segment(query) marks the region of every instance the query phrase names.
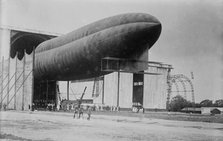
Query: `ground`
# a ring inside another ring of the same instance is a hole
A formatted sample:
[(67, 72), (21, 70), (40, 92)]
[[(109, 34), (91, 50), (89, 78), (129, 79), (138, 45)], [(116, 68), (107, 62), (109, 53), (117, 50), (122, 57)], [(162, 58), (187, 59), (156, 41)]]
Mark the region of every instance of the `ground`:
[(165, 141), (177, 141), (181, 140), (186, 141), (222, 141), (223, 137), (223, 124), (221, 123), (200, 122), (194, 121), (182, 121), (168, 120), (153, 118), (146, 117), (144, 114), (140, 114), (140, 116), (125, 116), (94, 114), (94, 112), (92, 118), (90, 121), (86, 119), (87, 115), (85, 115), (84, 119), (73, 119), (73, 113), (55, 112), (45, 112), (41, 111), (29, 112), (7, 111), (0, 111), (0, 140), (13, 140), (36, 141), (43, 141), (47, 140), (52, 141), (72, 141), (76, 140), (83, 141), (109, 141), (113, 140), (118, 141)]

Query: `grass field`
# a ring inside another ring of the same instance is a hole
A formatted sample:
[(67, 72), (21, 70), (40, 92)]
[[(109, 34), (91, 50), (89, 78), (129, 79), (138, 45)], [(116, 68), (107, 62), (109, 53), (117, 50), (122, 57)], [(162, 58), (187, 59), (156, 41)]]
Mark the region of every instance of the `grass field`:
[(98, 115), (102, 115), (119, 116), (136, 117), (152, 118), (157, 119), (175, 120), (182, 121), (192, 121), (216, 123), (223, 123), (223, 114), (215, 115), (211, 115), (193, 114), (186, 113), (174, 112), (150, 112), (142, 113), (124, 112), (112, 112), (105, 111), (101, 112), (93, 112), (93, 114)]

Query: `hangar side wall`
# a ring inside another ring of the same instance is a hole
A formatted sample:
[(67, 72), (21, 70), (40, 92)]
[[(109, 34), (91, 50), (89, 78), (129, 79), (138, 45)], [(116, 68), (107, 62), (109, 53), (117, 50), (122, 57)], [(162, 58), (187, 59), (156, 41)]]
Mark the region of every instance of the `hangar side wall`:
[(118, 86), (117, 88), (118, 84), (117, 86), (118, 82), (118, 73), (116, 72), (109, 74), (105, 76), (104, 81), (104, 101), (105, 103), (103, 104), (107, 105), (112, 106), (117, 106), (117, 90)]
[(166, 109), (167, 91), (167, 69), (163, 68), (157, 68), (149, 67), (147, 71), (148, 72), (160, 73), (160, 75), (144, 75), (144, 90), (143, 103), (144, 108), (149, 109)]
[[(0, 78), (0, 87), (1, 101), (2, 105), (7, 105), (7, 109), (25, 110), (29, 110), (29, 105), (31, 104), (32, 84), (32, 74), (31, 69), (32, 71), (32, 66), (31, 55), (26, 55), (26, 60), (24, 60), (24, 59), (20, 61), (15, 59), (10, 59), (4, 60), (3, 73), (3, 77)], [(2, 61), (0, 64), (2, 67)], [(1, 74), (2, 76), (2, 71)]]
[[(75, 94), (76, 93), (82, 93), (84, 86), (88, 86), (84, 99), (93, 99), (94, 104), (102, 104), (106, 106), (113, 106), (117, 107), (118, 106), (122, 109), (127, 109), (132, 108), (133, 90), (133, 74), (131, 73), (125, 73), (121, 72), (120, 74), (119, 81), (119, 95), (118, 92), (118, 72), (114, 72), (112, 73), (104, 76), (104, 95), (103, 92), (103, 81), (100, 81), (100, 92), (98, 96), (96, 97), (92, 97), (93, 83), (93, 81), (89, 82), (76, 82), (71, 85), (72, 88)], [(159, 73), (159, 75), (144, 74), (144, 78), (143, 99), (143, 104), (144, 108), (149, 109), (166, 109), (167, 89), (167, 68), (157, 67), (149, 67), (147, 71), (145, 72), (155, 73)], [(78, 91), (79, 88), (79, 92)]]
[(131, 73), (120, 73), (120, 82), (119, 97), (119, 104), (120, 108), (131, 108), (132, 106), (133, 89), (133, 74)]
[[(118, 74), (119, 73), (115, 72), (104, 76), (104, 81), (102, 80), (99, 81), (99, 88), (100, 89), (96, 90), (96, 87), (94, 91), (98, 91), (93, 94), (99, 94), (97, 95), (92, 95), (93, 93), (94, 82), (95, 81), (77, 82), (72, 82), (70, 85), (70, 100), (74, 100), (80, 98), (80, 97), (83, 92), (85, 86), (87, 86), (83, 99), (93, 99), (93, 103), (101, 105), (102, 104), (106, 106), (113, 106), (117, 107), (118, 104), (120, 108), (130, 108), (132, 107), (133, 79), (133, 74), (129, 73), (120, 73), (119, 82), (119, 99), (118, 96)], [(61, 82), (59, 83), (61, 94), (62, 99), (66, 99), (67, 95), (67, 82)], [(103, 86), (104, 84), (104, 88), (103, 90)]]
[[(131, 108), (132, 106), (132, 95), (133, 87), (132, 89), (133, 83), (133, 74), (129, 73), (120, 73), (119, 82), (119, 90), (118, 89), (118, 72), (116, 72), (106, 75), (105, 76), (104, 93), (104, 97), (105, 105), (114, 106), (118, 106), (121, 108)], [(119, 94), (118, 95), (118, 90), (119, 92)]]
[(4, 29), (0, 28), (0, 69), (0, 92), (1, 96), (0, 101), (3, 107), (3, 104), (7, 104), (7, 103), (9, 99), (9, 87), (8, 83), (10, 78), (9, 70), (10, 72), (9, 63), (9, 57), (10, 39), (10, 30), (6, 29)]
[[(93, 83), (95, 82), (91, 81), (86, 81), (88, 82), (78, 82), (70, 83), (70, 99), (73, 100), (71, 99), (75, 100), (80, 98), (83, 93), (85, 87), (87, 87), (85, 93), (83, 97), (83, 99), (91, 99), (92, 97)], [(67, 89), (66, 86), (65, 88)]]
[[(31, 104), (32, 84), (32, 58), (33, 54), (29, 55), (26, 54), (26, 59), (19, 60), (15, 58), (13, 59), (9, 57), (10, 43), (11, 31), (7, 29), (0, 29), (0, 58), (1, 56), (0, 65), (0, 76), (4, 76), (0, 78), (0, 86), (1, 102), (2, 106), (7, 104), (6, 108), (8, 109), (25, 110), (29, 110), (29, 105)], [(4, 62), (2, 58), (2, 57), (4, 56)]]
[(94, 90), (96, 94), (97, 93), (99, 94), (97, 96), (93, 96), (93, 103), (98, 104), (104, 104), (104, 94), (103, 90), (104, 92), (103, 87), (103, 82), (104, 84), (103, 80), (101, 80), (97, 83), (99, 83), (98, 86), (99, 86), (97, 91), (96, 89)]
[[(76, 100), (80, 98), (83, 93), (85, 87), (87, 87), (85, 93), (83, 97), (83, 99), (93, 99), (93, 103), (96, 104), (102, 104), (103, 86), (103, 80), (101, 80), (98, 82), (99, 84), (98, 88), (95, 88), (93, 93), (94, 81), (88, 81), (74, 82), (76, 81), (70, 82), (69, 96), (69, 100)], [(58, 81), (60, 94), (61, 99), (67, 99), (67, 81)]]

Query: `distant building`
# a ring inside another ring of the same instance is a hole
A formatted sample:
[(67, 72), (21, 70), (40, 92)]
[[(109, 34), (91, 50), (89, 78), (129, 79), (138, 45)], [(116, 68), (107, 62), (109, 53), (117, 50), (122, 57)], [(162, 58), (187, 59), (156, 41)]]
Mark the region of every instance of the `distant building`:
[(185, 107), (187, 108), (184, 108), (180, 111), (187, 113), (197, 113), (201, 114), (201, 108)]
[[(208, 115), (212, 113), (213, 110), (217, 109), (221, 112), (219, 114), (221, 114), (223, 113), (223, 107), (201, 107), (201, 114), (208, 114)], [(218, 113), (219, 112), (215, 112), (215, 114), (218, 114)]]
[(206, 115), (217, 114), (222, 114), (223, 112), (223, 107), (205, 107), (197, 108), (189, 107), (185, 107), (187, 108), (184, 108), (180, 111), (184, 112), (189, 113), (198, 113)]

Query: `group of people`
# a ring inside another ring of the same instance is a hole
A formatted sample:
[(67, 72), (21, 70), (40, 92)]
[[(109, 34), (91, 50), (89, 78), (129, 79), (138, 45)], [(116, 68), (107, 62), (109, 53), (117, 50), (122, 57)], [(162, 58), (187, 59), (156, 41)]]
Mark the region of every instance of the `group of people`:
[[(84, 109), (81, 107), (76, 107), (74, 110), (74, 114), (73, 118), (77, 118), (75, 117), (79, 118), (77, 119), (84, 118), (83, 115), (84, 117)], [(87, 111), (87, 117), (88, 115), (87, 120), (90, 120), (91, 116), (91, 112), (92, 110), (90, 106), (88, 106), (87, 109), (86, 113)]]

